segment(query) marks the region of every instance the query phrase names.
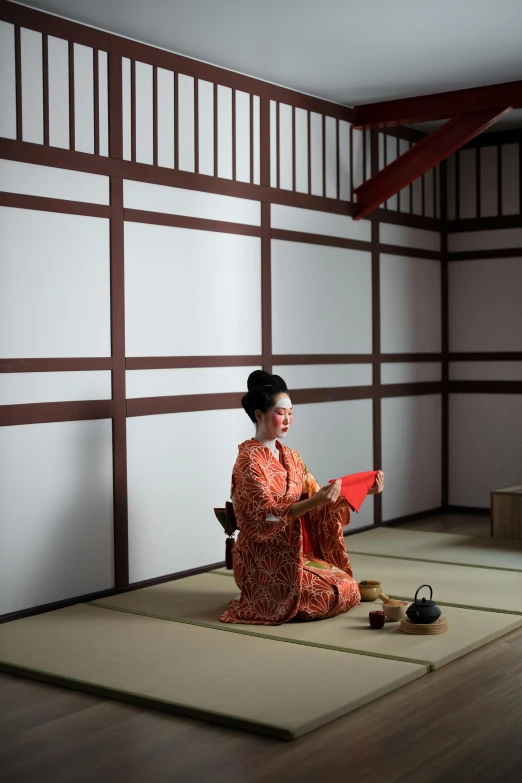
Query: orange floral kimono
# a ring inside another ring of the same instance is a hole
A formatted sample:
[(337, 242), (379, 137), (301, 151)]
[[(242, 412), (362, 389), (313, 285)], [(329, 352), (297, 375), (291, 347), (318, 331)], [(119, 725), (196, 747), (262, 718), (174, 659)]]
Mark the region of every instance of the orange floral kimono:
[(280, 460), (254, 438), (241, 444), (232, 477), (232, 498), (239, 532), (234, 551), (234, 578), (241, 592), (219, 619), (228, 623), (278, 625), (293, 620), (318, 620), (344, 613), (360, 602), (360, 595), (344, 545), (343, 528), (349, 521), (349, 507), (342, 496), (334, 503), (320, 507), (298, 519), (292, 520), (291, 507), (301, 499), (315, 494), (319, 487), (297, 452), (277, 442)]

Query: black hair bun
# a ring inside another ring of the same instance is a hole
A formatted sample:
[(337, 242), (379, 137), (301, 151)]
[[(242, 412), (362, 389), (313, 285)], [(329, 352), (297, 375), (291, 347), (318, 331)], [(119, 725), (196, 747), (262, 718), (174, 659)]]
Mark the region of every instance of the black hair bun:
[(261, 370), (256, 370), (250, 374), (247, 381), (247, 387), (248, 391), (259, 386), (267, 384), (271, 384), (272, 376), (265, 371)]
[(279, 375), (272, 375), (262, 370), (256, 370), (249, 375), (247, 382), (248, 393), (242, 397), (242, 406), (254, 424), (256, 424), (255, 410), (259, 410), (265, 414), (273, 405), (275, 399), (279, 394), (287, 392), (287, 387), (285, 381)]

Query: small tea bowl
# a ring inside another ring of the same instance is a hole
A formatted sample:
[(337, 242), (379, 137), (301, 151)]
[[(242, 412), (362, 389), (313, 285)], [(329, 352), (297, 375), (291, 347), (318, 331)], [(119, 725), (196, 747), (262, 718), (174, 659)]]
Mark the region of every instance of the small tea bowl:
[(382, 591), (380, 582), (376, 580), (362, 580), (358, 581), (358, 585), (361, 595), (361, 601), (374, 601), (378, 598)]
[(387, 619), (393, 622), (397, 622), (406, 616), (406, 612), (409, 605), (409, 602), (397, 601), (390, 603), (384, 603), (382, 609)]

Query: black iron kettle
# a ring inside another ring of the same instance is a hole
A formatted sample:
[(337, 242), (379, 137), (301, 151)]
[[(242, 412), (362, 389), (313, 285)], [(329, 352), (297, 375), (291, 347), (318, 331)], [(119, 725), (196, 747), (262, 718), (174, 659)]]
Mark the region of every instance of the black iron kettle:
[[(433, 591), (431, 585), (421, 585), (416, 592), (414, 601), (408, 608), (406, 613), (411, 622), (418, 624), (427, 624), (435, 622), (441, 615), (441, 609), (431, 600), (433, 596)], [(430, 590), (430, 600), (423, 598), (419, 601), (417, 597), (420, 590), (427, 586)]]

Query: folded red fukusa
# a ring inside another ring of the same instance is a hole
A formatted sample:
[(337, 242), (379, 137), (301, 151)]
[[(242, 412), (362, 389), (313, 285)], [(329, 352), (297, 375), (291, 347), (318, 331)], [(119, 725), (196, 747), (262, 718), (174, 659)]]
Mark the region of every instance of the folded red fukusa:
[[(368, 490), (372, 487), (375, 482), (378, 471), (367, 471), (346, 476), (341, 478), (341, 493), (346, 500), (349, 506), (352, 511), (359, 512), (361, 506), (368, 493)], [(334, 479), (328, 483), (333, 483), (340, 479)]]

